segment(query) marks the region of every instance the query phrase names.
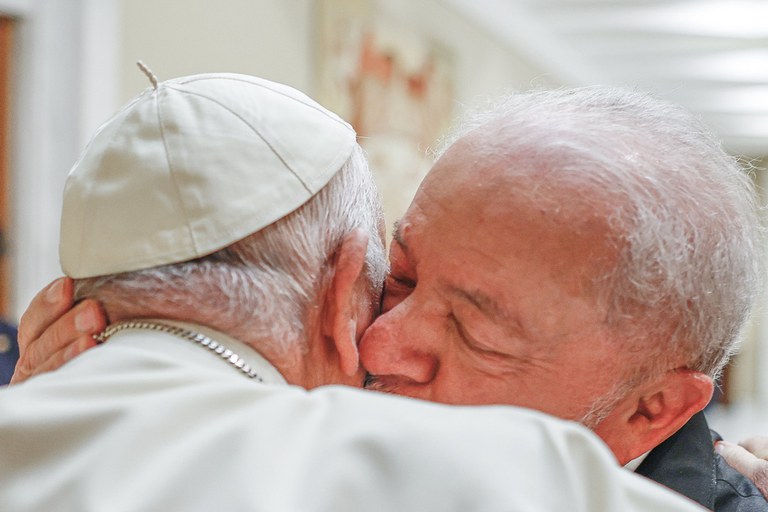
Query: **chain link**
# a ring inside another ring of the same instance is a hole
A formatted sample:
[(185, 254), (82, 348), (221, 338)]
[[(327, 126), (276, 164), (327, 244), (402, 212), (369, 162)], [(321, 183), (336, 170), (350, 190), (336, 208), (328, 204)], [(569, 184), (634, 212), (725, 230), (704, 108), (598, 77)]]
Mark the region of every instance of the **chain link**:
[(140, 321), (122, 321), (109, 326), (101, 333), (93, 336), (98, 343), (104, 343), (112, 336), (118, 332), (130, 329), (143, 329), (167, 333), (185, 339), (201, 346), (223, 359), (229, 364), (250, 378), (263, 383), (262, 378), (247, 364), (243, 358), (218, 342), (207, 336), (187, 329), (158, 322)]

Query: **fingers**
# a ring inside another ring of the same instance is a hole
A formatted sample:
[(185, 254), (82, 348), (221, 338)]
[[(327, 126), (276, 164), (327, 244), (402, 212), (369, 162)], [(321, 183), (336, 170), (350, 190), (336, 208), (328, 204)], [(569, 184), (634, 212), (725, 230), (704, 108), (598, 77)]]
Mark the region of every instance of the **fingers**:
[(44, 362), (37, 364), (33, 367), (17, 367), (11, 380), (11, 384), (16, 384), (32, 376), (55, 370), (81, 353), (97, 345), (97, 343), (91, 335), (81, 335), (49, 357)]
[(721, 441), (715, 444), (716, 451), (733, 467), (754, 482), (764, 496), (768, 499), (768, 461), (762, 459), (757, 457), (742, 447), (725, 441)]
[(32, 341), (40, 337), (49, 326), (64, 313), (72, 307), (73, 301), (73, 281), (65, 277), (54, 281), (35, 296), (21, 318), (18, 330), (18, 342), (22, 354)]
[(739, 443), (743, 447), (747, 450), (752, 453), (759, 458), (766, 460), (768, 460), (768, 437), (753, 437)]
[[(52, 314), (30, 313), (35, 315), (36, 321), (41, 321), (51, 322), (41, 334), (33, 339), (27, 339), (25, 350), (20, 352), (20, 357), (10, 383), (16, 384), (34, 375), (55, 369), (85, 350), (95, 345), (92, 335), (101, 332), (106, 326), (106, 318), (98, 303), (92, 300), (86, 300), (55, 318)], [(31, 326), (27, 332), (39, 332), (39, 326)]]
[(754, 471), (756, 466), (760, 460), (742, 447), (726, 441), (720, 441), (715, 446), (716, 451), (733, 467), (742, 473), (748, 476)]

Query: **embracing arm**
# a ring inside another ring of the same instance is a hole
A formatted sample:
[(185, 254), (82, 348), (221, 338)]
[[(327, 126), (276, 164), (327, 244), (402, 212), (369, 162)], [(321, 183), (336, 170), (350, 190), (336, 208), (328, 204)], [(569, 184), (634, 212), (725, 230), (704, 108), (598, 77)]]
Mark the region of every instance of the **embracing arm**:
[(92, 300), (86, 300), (74, 306), (73, 295), (73, 280), (61, 277), (39, 292), (33, 299), (21, 319), (18, 331), (18, 340), (20, 355), (11, 383), (16, 384), (38, 374), (56, 369), (79, 354), (97, 344), (91, 336), (105, 329), (106, 318), (98, 303)]

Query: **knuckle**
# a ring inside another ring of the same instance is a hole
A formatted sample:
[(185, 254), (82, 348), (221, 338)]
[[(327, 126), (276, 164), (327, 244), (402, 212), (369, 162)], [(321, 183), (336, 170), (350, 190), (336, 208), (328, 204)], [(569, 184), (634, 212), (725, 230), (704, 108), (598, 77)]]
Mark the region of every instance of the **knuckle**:
[(18, 361), (14, 371), (13, 378), (14, 383), (17, 383), (23, 381), (32, 376), (32, 372), (33, 368), (30, 364), (26, 358), (20, 358)]

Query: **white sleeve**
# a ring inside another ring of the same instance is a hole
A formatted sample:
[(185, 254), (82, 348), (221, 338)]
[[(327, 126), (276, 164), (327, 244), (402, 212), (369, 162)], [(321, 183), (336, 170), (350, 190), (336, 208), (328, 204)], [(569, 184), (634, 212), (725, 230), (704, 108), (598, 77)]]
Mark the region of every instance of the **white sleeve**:
[(276, 512), (433, 512), (520, 511), (574, 512), (701, 511), (694, 503), (620, 467), (602, 442), (583, 427), (530, 411), (508, 407), (451, 407), (350, 389), (330, 388), (310, 392), (287, 386), (255, 385), (242, 379), (208, 379), (198, 386), (188, 372), (127, 372), (136, 378), (113, 379), (113, 373), (102, 372), (98, 380), (74, 373), (71, 379), (44, 376), (0, 392), (0, 509), (16, 512), (89, 511), (132, 512), (161, 510), (165, 512), (255, 511)]
[(297, 464), (317, 464), (315, 476), (305, 489), (298, 509), (333, 512), (410, 510), (417, 511), (566, 511), (573, 512), (690, 511), (703, 510), (693, 502), (619, 466), (613, 455), (599, 438), (578, 424), (559, 420), (537, 412), (511, 407), (451, 407), (392, 397), (367, 397), (357, 402), (357, 393), (333, 389), (320, 392), (332, 419), (317, 422), (317, 430), (324, 432), (324, 439), (314, 441), (301, 457), (310, 456)]

